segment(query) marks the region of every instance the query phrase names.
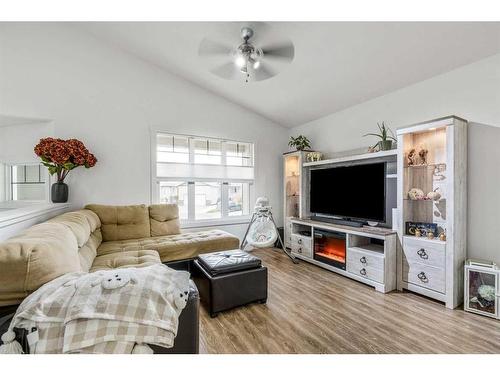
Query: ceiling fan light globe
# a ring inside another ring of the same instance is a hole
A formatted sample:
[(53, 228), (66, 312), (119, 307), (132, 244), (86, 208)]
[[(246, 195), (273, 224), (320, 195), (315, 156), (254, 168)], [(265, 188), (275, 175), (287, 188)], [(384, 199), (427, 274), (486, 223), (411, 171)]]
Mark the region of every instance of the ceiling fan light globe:
[(246, 59), (241, 55), (240, 55), (236, 57), (235, 62), (236, 65), (241, 68), (245, 66), (246, 66)]

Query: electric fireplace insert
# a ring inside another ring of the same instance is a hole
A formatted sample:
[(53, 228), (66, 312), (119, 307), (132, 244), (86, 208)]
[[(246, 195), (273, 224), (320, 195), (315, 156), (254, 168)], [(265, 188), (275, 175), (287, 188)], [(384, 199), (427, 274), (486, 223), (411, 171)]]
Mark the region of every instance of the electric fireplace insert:
[(327, 230), (314, 229), (314, 259), (344, 270), (346, 269), (346, 234)]

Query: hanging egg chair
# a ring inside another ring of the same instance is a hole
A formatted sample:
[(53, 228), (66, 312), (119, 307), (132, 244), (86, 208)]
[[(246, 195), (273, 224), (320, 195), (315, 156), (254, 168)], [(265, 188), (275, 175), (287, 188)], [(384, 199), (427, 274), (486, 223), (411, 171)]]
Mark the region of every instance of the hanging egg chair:
[(275, 227), (273, 223), (268, 216), (262, 216), (257, 219), (251, 226), (248, 233), (247, 238), (247, 243), (251, 246), (258, 248), (272, 247), (277, 240), (278, 234)]
[(273, 218), (271, 205), (270, 207), (268, 197), (259, 197), (256, 201), (251, 221), (242, 241), (240, 248), (243, 250), (247, 244), (255, 248), (272, 248), (278, 239), (282, 251), (295, 263), (299, 262), (286, 250)]

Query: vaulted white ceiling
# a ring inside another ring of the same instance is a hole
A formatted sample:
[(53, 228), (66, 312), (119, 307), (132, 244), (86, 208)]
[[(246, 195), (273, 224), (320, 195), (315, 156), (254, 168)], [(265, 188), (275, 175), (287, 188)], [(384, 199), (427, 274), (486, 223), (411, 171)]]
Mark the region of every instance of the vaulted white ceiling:
[(258, 27), (265, 27), (267, 38), (278, 38), (283, 35), (292, 40), (295, 47), (295, 57), (292, 63), (284, 68), (277, 76), (267, 80), (246, 84), (242, 82), (225, 80), (210, 73), (206, 61), (197, 56), (199, 43), (205, 37), (228, 41), (238, 46), (240, 28), (253, 23), (204, 22), (123, 22), (115, 23), (106, 22), (102, 23), (82, 23), (77, 26), (145, 60), (182, 77), (214, 93), (251, 110), (284, 126), (293, 127), (423, 80), (500, 52), (500, 23), (455, 23), (343, 22), (274, 22), (253, 24), (256, 29), (255, 43), (259, 42)]

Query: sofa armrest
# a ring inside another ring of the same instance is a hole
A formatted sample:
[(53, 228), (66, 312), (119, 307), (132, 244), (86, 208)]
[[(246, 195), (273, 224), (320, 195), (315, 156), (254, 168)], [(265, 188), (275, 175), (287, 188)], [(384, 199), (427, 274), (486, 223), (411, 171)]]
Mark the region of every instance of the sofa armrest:
[[(195, 354), (199, 353), (199, 293), (194, 282), (190, 279), (190, 284), (189, 297), (186, 306), (183, 310), (179, 318), (178, 332), (172, 348), (168, 348), (152, 345), (151, 346), (155, 354)], [(0, 336), (6, 332), (18, 306), (10, 306), (0, 308)], [(23, 329), (16, 329), (16, 340), (22, 344), (25, 353), (29, 353), (29, 349), (26, 337), (27, 331)], [(0, 339), (0, 344), (2, 343)]]
[(199, 354), (199, 293), (197, 287), (191, 279), (190, 281), (190, 288), (188, 301), (179, 318), (178, 332), (172, 348), (166, 348), (153, 345), (150, 345), (155, 354)]

